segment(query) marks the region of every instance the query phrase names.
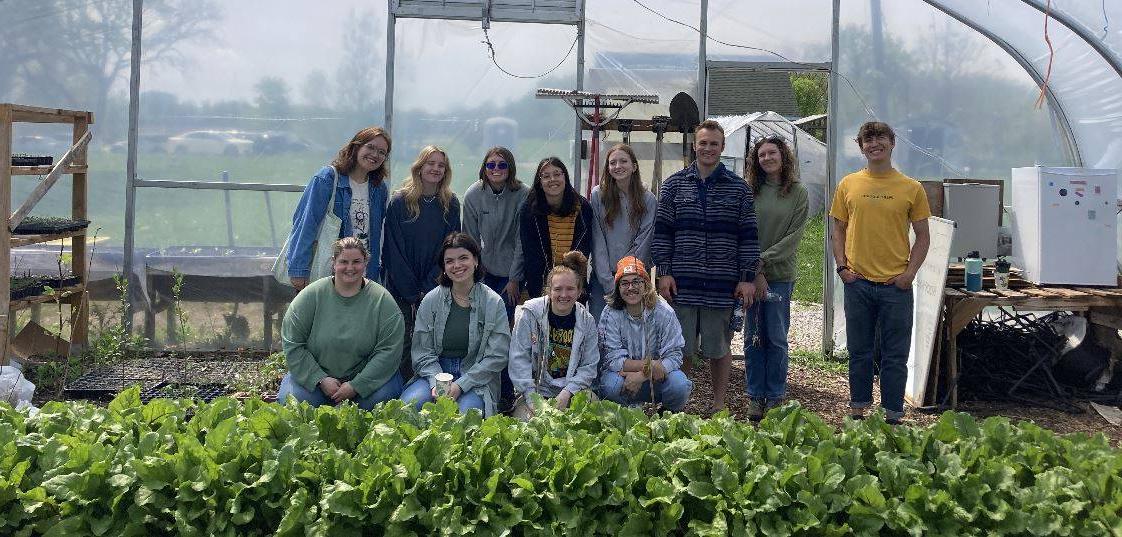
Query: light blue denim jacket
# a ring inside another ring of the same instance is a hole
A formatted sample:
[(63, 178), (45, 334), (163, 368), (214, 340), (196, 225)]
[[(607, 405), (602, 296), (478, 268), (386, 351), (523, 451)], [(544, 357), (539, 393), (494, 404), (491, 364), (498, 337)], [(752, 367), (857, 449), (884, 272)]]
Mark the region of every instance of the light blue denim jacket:
[[(313, 176), (304, 191), (293, 215), (293, 237), (286, 252), (290, 278), (306, 278), (309, 274), (313, 249), (331, 192), (330, 188), (335, 175), (330, 166), (325, 166)], [(366, 278), (380, 283), (380, 269), (382, 229), (388, 197), (388, 189), (384, 180), (375, 186), (375, 177), (372, 172), (369, 191), (370, 217), (370, 261), (366, 270)], [(352, 193), (348, 175), (339, 173), (334, 204), (334, 214), (342, 220), (340, 238), (354, 235), (349, 215)]]
[(576, 320), (571, 355), (565, 379), (552, 379), (541, 363), (549, 351), (548, 295), (529, 300), (517, 308), (515, 315), (515, 324), (509, 351), (508, 371), (515, 391), (522, 394), (536, 392), (547, 398), (555, 397), (563, 388), (574, 394), (581, 390), (587, 390), (595, 386), (598, 376), (599, 351), (596, 321), (583, 304), (576, 303)]
[[(476, 282), (469, 294), (471, 304), (468, 329), (468, 350), (461, 363), (461, 376), (456, 382), (464, 392), (473, 391), (484, 400), (484, 416), (493, 415), (500, 390), (500, 373), (507, 364), (507, 354), (510, 342), (510, 332), (505, 304), (500, 296), (481, 282)], [(431, 385), (435, 385), (434, 377), (443, 371), (439, 362), (443, 352), (443, 341), (452, 301), (450, 287), (439, 285), (426, 294), (418, 307), (411, 344), (411, 352), (413, 368), (418, 376), (426, 378)]]

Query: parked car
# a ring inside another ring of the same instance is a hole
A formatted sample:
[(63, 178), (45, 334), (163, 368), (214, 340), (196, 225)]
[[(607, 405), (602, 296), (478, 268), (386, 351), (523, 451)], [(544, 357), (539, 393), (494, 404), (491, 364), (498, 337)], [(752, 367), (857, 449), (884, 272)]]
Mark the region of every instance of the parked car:
[(253, 152), (257, 154), (273, 154), (297, 152), (305, 152), (311, 149), (311, 144), (304, 140), (290, 133), (282, 132), (266, 132), (260, 134), (254, 138)]
[(238, 155), (250, 152), (253, 146), (253, 141), (243, 134), (235, 131), (196, 130), (169, 137), (166, 143), (168, 153), (183, 154), (209, 154)]
[[(165, 152), (167, 143), (169, 139), (167, 135), (159, 134), (138, 134), (138, 153), (152, 153)], [(127, 139), (115, 142), (109, 145), (107, 149), (113, 153), (127, 153), (128, 143)]]

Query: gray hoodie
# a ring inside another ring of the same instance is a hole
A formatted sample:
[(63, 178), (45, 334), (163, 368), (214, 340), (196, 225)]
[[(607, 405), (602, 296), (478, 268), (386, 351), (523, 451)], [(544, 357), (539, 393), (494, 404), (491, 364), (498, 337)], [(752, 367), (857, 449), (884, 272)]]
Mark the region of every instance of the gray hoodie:
[[(619, 373), (627, 359), (644, 359), (646, 355), (656, 359), (661, 359), (664, 369), (668, 372), (680, 369), (683, 359), (683, 348), (685, 343), (681, 327), (673, 308), (660, 297), (654, 308), (644, 309), (641, 320), (634, 319), (624, 310), (618, 310), (609, 306), (604, 308), (599, 323), (600, 341), (602, 361), (601, 367), (604, 372)], [(644, 345), (644, 334), (647, 340)]]
[(600, 184), (591, 191), (590, 203), (595, 219), (595, 227), (593, 235), (593, 251), (592, 260), (594, 268), (594, 274), (605, 291), (613, 288), (616, 263), (625, 256), (636, 256), (648, 267), (652, 266), (650, 260), (650, 245), (657, 208), (657, 198), (649, 191), (644, 189), (642, 202), (646, 211), (637, 229), (632, 228), (629, 215), (631, 210), (632, 202), (626, 195), (620, 196), (621, 208), (610, 228), (605, 223), (606, 210), (601, 196)]
[[(494, 415), (496, 401), (500, 391), (500, 373), (507, 363), (507, 353), (510, 342), (510, 334), (505, 304), (501, 298), (484, 284), (477, 282), (470, 291), (469, 298), (471, 304), (468, 329), (468, 351), (461, 364), (462, 375), (456, 382), (464, 392), (473, 391), (484, 400), (484, 416)], [(411, 347), (412, 363), (417, 375), (429, 380), (430, 385), (435, 385), (434, 376), (442, 372), (439, 360), (443, 352), (443, 338), (452, 303), (451, 288), (439, 285), (423, 297), (417, 312)]]
[(583, 304), (575, 303), (576, 320), (571, 355), (566, 376), (562, 379), (552, 379), (542, 363), (549, 351), (548, 295), (529, 300), (517, 308), (515, 315), (515, 326), (509, 350), (508, 371), (516, 393), (527, 394), (535, 391), (545, 397), (555, 397), (564, 388), (574, 394), (581, 390), (591, 389), (598, 377), (599, 350), (596, 321)]
[(496, 276), (507, 277), (515, 281), (522, 281), (522, 263), (521, 244), (519, 238), (519, 210), (531, 190), (527, 185), (515, 191), (506, 188), (497, 195), (482, 181), (477, 181), (469, 187), (464, 197), (462, 222), (464, 231), (480, 243), (482, 254), (482, 263), (488, 273)]

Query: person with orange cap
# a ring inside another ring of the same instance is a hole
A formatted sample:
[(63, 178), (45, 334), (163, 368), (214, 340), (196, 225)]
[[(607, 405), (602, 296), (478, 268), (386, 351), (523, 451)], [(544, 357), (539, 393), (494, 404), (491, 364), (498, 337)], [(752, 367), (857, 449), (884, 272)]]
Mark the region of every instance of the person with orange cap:
[(642, 261), (633, 256), (626, 256), (617, 263), (613, 290), (601, 315), (599, 323), (601, 359), (600, 397), (625, 405), (634, 405), (646, 402), (661, 404), (664, 409), (677, 412), (683, 409), (694, 386), (681, 369), (685, 342), (679, 321), (672, 307), (659, 296)]

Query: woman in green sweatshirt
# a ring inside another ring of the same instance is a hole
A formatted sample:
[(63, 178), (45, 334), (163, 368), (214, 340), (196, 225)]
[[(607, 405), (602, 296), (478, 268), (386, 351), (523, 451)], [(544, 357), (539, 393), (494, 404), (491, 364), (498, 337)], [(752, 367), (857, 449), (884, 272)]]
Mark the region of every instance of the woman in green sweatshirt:
[(282, 323), (282, 340), (289, 371), (282, 380), (277, 401), (284, 403), (290, 395), (313, 406), (337, 404), (351, 399), (362, 408), (370, 409), (377, 403), (400, 397), (404, 381), (398, 371), (404, 336), (404, 321), (393, 297), (381, 286), (364, 277), (369, 255), (364, 243), (353, 237), (346, 237), (335, 242), (332, 256), (333, 276), (315, 281), (300, 291), (288, 308)]
[(749, 419), (760, 420), (767, 409), (780, 403), (786, 395), (786, 381), (788, 369), (788, 332), (790, 324), (790, 304), (797, 271), (796, 254), (808, 214), (807, 191), (798, 181), (796, 162), (790, 149), (782, 137), (770, 136), (756, 141), (748, 156), (747, 179), (753, 191), (761, 254), (755, 281), (757, 299), (746, 315), (744, 339), (747, 391), (749, 398)]

